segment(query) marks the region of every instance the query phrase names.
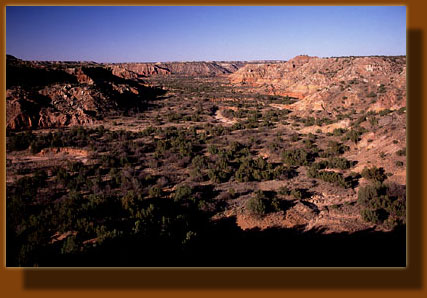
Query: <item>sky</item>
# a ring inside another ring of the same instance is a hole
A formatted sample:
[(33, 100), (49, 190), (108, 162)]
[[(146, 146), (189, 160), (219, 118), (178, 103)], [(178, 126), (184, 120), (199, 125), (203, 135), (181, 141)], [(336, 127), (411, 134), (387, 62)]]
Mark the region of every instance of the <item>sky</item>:
[(242, 6), (206, 6), (202, 7), (186, 6), (173, 7), (163, 6), (87, 7), (55, 7), (7, 6), (6, 11), (6, 53), (25, 60), (50, 60), (118, 62), (217, 61), (248, 60), (287, 60), (295, 56), (304, 54), (321, 57), (342, 56), (390, 55), (406, 55), (406, 6), (400, 6)]

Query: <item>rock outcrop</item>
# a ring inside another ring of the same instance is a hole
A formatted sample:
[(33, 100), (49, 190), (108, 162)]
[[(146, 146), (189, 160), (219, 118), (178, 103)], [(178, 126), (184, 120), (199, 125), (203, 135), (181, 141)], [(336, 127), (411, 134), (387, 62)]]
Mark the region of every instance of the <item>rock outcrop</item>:
[(116, 76), (110, 68), (94, 63), (79, 63), (37, 62), (23, 61), (11, 56), (7, 56), (7, 72), (6, 115), (7, 129), (14, 130), (62, 127), (95, 123), (107, 115), (133, 109), (143, 109), (147, 102), (163, 92), (162, 90), (145, 86), (143, 82), (139, 80), (137, 75), (125, 70), (121, 71), (122, 77)]
[(178, 75), (201, 76), (214, 76), (231, 74), (246, 64), (245, 62), (238, 61), (234, 62), (176, 62), (154, 63), (129, 63), (107, 64), (107, 66), (112, 69), (113, 74), (128, 79), (137, 76), (146, 77), (160, 75)]
[(304, 56), (298, 56), (288, 61), (281, 63), (259, 64), (247, 64), (229, 76), (231, 83), (250, 86), (254, 92), (293, 97), (301, 100), (294, 104), (294, 109), (305, 110), (331, 110), (340, 106), (354, 107), (356, 109), (367, 109), (378, 110), (388, 108), (397, 109), (406, 105), (406, 57), (402, 56), (394, 57), (353, 57), (323, 58)]

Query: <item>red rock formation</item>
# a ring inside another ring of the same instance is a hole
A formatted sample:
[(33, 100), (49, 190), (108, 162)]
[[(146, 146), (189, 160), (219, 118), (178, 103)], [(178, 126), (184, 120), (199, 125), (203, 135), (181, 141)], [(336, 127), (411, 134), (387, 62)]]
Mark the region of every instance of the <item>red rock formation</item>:
[(113, 70), (113, 74), (128, 79), (134, 79), (138, 76), (144, 76), (169, 75), (174, 74), (196, 76), (205, 76), (230, 74), (236, 71), (246, 63), (241, 62), (167, 62), (163, 63), (130, 63), (108, 64), (107, 66)]
[(83, 72), (81, 68), (66, 68), (64, 71), (69, 74), (74, 75), (77, 79), (78, 82), (82, 84), (88, 84), (92, 85), (94, 83), (92, 79)]
[(303, 56), (298, 56), (284, 63), (260, 64), (248, 64), (229, 76), (231, 83), (251, 86), (255, 92), (294, 97), (305, 100), (295, 104), (295, 108), (306, 109), (318, 109), (324, 104), (331, 107), (336, 107), (344, 104), (349, 106), (353, 105), (356, 109), (382, 109), (389, 108), (396, 109), (406, 105), (406, 57), (356, 57), (322, 58)]
[[(23, 61), (9, 56), (7, 60), (10, 77), (6, 98), (7, 114), (7, 129), (16, 130), (35, 128), (48, 128), (89, 124), (95, 123), (105, 115), (119, 112), (125, 109), (131, 109), (138, 105), (138, 110), (148, 97), (152, 96), (154, 89), (143, 85), (140, 81), (136, 82), (115, 76), (112, 70), (96, 64), (80, 63), (65, 63), (33, 62)], [(135, 79), (137, 74), (122, 69), (121, 73), (123, 77)], [(33, 76), (38, 74), (41, 76), (32, 81)]]
[(20, 88), (15, 88), (10, 90), (7, 90), (6, 95), (6, 122), (7, 128), (14, 130), (22, 128), (32, 128), (34, 124), (34, 120), (31, 114), (25, 113), (25, 109), (24, 105), (28, 97), (28, 93)]

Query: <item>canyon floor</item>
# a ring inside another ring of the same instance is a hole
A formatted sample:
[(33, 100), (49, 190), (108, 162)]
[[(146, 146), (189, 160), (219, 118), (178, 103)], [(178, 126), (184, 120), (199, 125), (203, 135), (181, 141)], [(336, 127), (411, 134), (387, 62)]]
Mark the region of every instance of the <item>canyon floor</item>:
[[(406, 188), (406, 91), (401, 86), (406, 62), (402, 57), (359, 58), (361, 62), (346, 58), (323, 60), (299, 57), (287, 62), (278, 62), (181, 65), (170, 67), (155, 65), (76, 65), (24, 62), (11, 59), (7, 98), (7, 263), (11, 266), (266, 266), (405, 266)], [(45, 74), (38, 83), (26, 84), (22, 80), (41, 73)], [(362, 62), (369, 75), (357, 73)], [(62, 78), (53, 72), (65, 74)], [(316, 78), (309, 81), (308, 74)]]

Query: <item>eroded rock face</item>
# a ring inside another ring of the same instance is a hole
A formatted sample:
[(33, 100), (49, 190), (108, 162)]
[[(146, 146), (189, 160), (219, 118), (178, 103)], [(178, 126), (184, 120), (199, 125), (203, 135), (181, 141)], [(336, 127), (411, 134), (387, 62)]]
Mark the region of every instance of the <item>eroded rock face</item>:
[(397, 109), (406, 105), (406, 57), (402, 56), (396, 57), (355, 57), (323, 58), (304, 56), (298, 56), (284, 63), (260, 64), (248, 64), (229, 76), (231, 83), (250, 86), (256, 92), (293, 97), (301, 100), (294, 105), (294, 109), (301, 110), (311, 109), (316, 110), (322, 109), (326, 110), (341, 106), (353, 106), (357, 109), (379, 110), (387, 108)]
[(96, 123), (106, 115), (135, 107), (141, 108), (149, 98), (155, 97), (160, 91), (155, 88), (144, 86), (143, 82), (139, 80), (137, 74), (122, 69), (120, 73), (122, 77), (116, 76), (111, 69), (100, 64), (88, 63), (32, 62), (24, 61), (8, 56), (7, 61), (7, 74), (8, 78), (6, 100), (7, 120), (7, 129), (14, 130), (45, 128), (52, 128)]
[(92, 85), (94, 83), (92, 79), (83, 72), (81, 68), (66, 68), (64, 71), (69, 74), (75, 76), (77, 80), (80, 84), (88, 84)]
[(32, 114), (25, 113), (26, 108), (24, 103), (28, 101), (28, 92), (26, 92), (20, 88), (14, 88), (6, 91), (6, 124), (8, 129), (16, 130), (22, 127), (28, 128), (32, 128), (34, 123), (34, 118)]
[(133, 79), (140, 76), (144, 77), (160, 75), (169, 75), (173, 74), (195, 76), (210, 76), (225, 75), (233, 73), (243, 66), (246, 62), (180, 62), (158, 63), (129, 63), (109, 64), (106, 66), (110, 67), (115, 75), (128, 79)]
[(127, 79), (133, 79), (141, 76), (145, 77), (155, 75), (167, 75), (171, 74), (170, 69), (163, 68), (158, 65), (154, 64), (140, 63), (127, 63), (123, 64), (114, 64), (108, 66), (112, 69), (112, 73), (117, 76)]

